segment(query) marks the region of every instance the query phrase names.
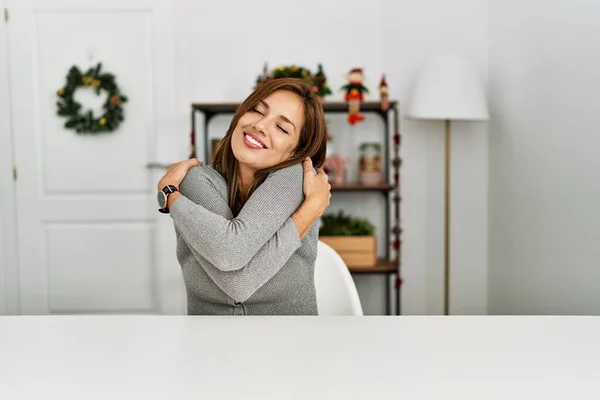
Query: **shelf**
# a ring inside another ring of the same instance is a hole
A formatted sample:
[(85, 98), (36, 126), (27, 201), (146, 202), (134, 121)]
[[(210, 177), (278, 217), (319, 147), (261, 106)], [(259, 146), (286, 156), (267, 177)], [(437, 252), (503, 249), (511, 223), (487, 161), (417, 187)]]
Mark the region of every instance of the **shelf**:
[[(219, 114), (233, 114), (241, 103), (234, 103), (228, 102), (226, 103), (192, 103), (192, 108), (195, 110), (205, 112), (205, 113), (214, 115)], [(331, 102), (325, 101), (323, 105), (324, 112), (348, 112), (348, 103), (344, 102)], [(374, 112), (381, 113), (386, 112), (381, 109), (381, 102), (376, 101), (367, 102), (361, 103), (360, 108), (361, 112)], [(396, 105), (397, 101), (389, 101), (389, 109), (393, 109)]]
[(331, 184), (331, 191), (389, 191), (394, 189), (393, 185), (389, 184), (369, 185), (370, 186), (359, 184)]
[(397, 266), (393, 262), (386, 259), (378, 259), (375, 267), (349, 267), (350, 273), (393, 273), (397, 272)]
[[(396, 230), (396, 225), (400, 226), (400, 196), (395, 194), (400, 189), (399, 177), (400, 162), (390, 162), (393, 154), (394, 160), (399, 157), (400, 140), (399, 101), (389, 100), (387, 110), (382, 110), (382, 104), (377, 97), (372, 100), (360, 103), (360, 111), (383, 120), (382, 128), (384, 136), (384, 154), (385, 176), (384, 183), (375, 185), (364, 185), (359, 183), (331, 184), (331, 192), (343, 197), (347, 193), (369, 198), (373, 192), (378, 196), (382, 195), (386, 200), (384, 233), (385, 241), (389, 246), (400, 238), (401, 228)], [(214, 102), (200, 103), (191, 103), (191, 122), (192, 132), (196, 135), (197, 119), (198, 114), (204, 114), (202, 120), (205, 158), (209, 160), (210, 142), (209, 129), (210, 121), (216, 116), (222, 115), (231, 117), (237, 110), (241, 102)], [(391, 251), (388, 247), (385, 256), (378, 259), (375, 267), (347, 267), (351, 274), (394, 276), (400, 274), (401, 256), (399, 250)], [(386, 307), (386, 315), (392, 315), (392, 301), (394, 301), (396, 316), (401, 314), (400, 280), (398, 275), (394, 291), (396, 296), (392, 297), (392, 291), (389, 285), (385, 285)], [(343, 100), (342, 95), (330, 100), (326, 99), (322, 105), (324, 113), (339, 113), (340, 117), (345, 117), (349, 111), (349, 104)], [(389, 261), (388, 258), (396, 258), (396, 261)], [(393, 200), (393, 206), (389, 205), (389, 200)], [(395, 228), (391, 229), (393, 223)]]

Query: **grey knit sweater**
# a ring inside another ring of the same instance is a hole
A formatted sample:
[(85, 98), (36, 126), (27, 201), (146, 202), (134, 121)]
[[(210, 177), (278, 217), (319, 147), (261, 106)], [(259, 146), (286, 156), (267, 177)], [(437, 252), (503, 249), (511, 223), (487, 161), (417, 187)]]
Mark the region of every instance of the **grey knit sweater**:
[(223, 177), (209, 165), (190, 168), (180, 187), (182, 195), (172, 203), (170, 214), (173, 219), (177, 238), (177, 257), (182, 269), (187, 295), (188, 315), (317, 315), (314, 273), (318, 239), (318, 223), (314, 224), (302, 242), (291, 216), (303, 202), (303, 169), (301, 163), (271, 173), (264, 182), (250, 197), (235, 219), (228, 204), (227, 186)]

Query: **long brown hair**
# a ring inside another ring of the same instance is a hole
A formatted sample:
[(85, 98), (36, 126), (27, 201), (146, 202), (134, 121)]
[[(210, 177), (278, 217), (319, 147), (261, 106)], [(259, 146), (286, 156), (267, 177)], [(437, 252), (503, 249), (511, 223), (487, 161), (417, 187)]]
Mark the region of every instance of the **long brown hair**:
[[(326, 152), (326, 122), (322, 105), (317, 96), (312, 90), (311, 86), (297, 78), (278, 78), (262, 84), (242, 102), (235, 112), (228, 130), (224, 138), (220, 140), (216, 147), (212, 160), (213, 167), (224, 177), (228, 185), (228, 199), (233, 215), (237, 215), (250, 195), (264, 182), (269, 173), (301, 162), (309, 156), (315, 168), (321, 167), (325, 160)], [(272, 93), (278, 90), (286, 90), (296, 94), (303, 100), (305, 120), (300, 135), (298, 144), (292, 156), (287, 160), (274, 166), (260, 170), (255, 173), (254, 182), (246, 193), (242, 193), (239, 175), (239, 164), (233, 153), (231, 146), (232, 136), (240, 118)]]

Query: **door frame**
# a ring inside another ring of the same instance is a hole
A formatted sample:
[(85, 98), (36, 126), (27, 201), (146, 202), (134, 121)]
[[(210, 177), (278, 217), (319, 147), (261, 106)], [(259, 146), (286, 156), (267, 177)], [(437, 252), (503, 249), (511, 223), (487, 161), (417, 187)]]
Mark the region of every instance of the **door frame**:
[(19, 313), (19, 270), (17, 246), (15, 184), (13, 178), (14, 156), (14, 147), (11, 117), (11, 107), (10, 74), (8, 57), (9, 53), (8, 29), (10, 21), (4, 21), (4, 9), (9, 7), (6, 0), (0, 0), (0, 5), (2, 13), (2, 18), (0, 23), (0, 93), (4, 93), (0, 98), (0, 185), (1, 189), (0, 194), (0, 248), (2, 252), (0, 256), (0, 292), (4, 295), (0, 295), (0, 315), (13, 315)]

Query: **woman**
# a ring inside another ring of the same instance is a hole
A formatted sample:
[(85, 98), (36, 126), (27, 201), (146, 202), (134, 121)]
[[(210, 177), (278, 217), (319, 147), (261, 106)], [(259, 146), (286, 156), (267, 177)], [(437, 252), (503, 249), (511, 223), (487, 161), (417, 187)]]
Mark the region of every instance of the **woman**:
[(318, 315), (314, 282), (314, 265), (317, 251), (318, 227), (315, 223), (329, 205), (330, 189), (327, 176), (320, 167), (324, 162), (326, 147), (326, 123), (322, 107), (310, 87), (297, 79), (281, 78), (262, 85), (241, 104), (234, 115), (227, 133), (217, 146), (211, 166), (200, 166), (197, 160), (185, 161), (172, 165), (158, 184), (160, 190), (170, 185), (179, 190), (167, 195), (163, 205), (173, 218), (177, 237), (177, 256), (181, 265), (187, 292), (188, 314), (239, 315)]

